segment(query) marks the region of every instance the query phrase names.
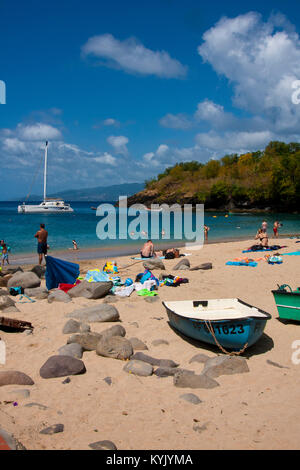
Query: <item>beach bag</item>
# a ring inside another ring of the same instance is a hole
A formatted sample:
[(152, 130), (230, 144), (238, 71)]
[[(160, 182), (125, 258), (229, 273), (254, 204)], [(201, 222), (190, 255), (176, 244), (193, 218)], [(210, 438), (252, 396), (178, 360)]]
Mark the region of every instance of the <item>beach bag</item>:
[(16, 287), (12, 287), (10, 288), (9, 293), (11, 296), (15, 296), (19, 295), (24, 294), (24, 288), (20, 286)]

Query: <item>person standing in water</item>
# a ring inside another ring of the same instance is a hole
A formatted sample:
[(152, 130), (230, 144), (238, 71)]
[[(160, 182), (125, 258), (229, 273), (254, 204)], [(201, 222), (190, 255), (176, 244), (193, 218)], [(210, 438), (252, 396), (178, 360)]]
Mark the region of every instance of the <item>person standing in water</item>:
[(281, 228), (281, 223), (280, 225), (279, 221), (275, 221), (273, 227), (273, 231), (275, 239), (276, 238), (278, 238), (278, 230), (280, 226)]
[(211, 229), (206, 225), (204, 225), (204, 233), (205, 239), (207, 242), (208, 238), (208, 231)]
[(40, 224), (40, 230), (33, 236), (38, 239), (37, 240), (38, 242), (37, 249), (39, 260), (39, 265), (41, 265), (42, 264), (43, 256), (45, 257), (47, 254), (47, 250), (48, 246), (47, 243), (48, 233), (45, 229), (45, 225), (44, 224)]

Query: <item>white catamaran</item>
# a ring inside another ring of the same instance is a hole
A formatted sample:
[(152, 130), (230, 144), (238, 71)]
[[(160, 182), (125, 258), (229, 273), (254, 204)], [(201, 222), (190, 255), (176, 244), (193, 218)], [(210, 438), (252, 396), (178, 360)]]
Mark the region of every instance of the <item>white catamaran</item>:
[(70, 205), (65, 203), (62, 199), (54, 198), (46, 198), (47, 178), (47, 160), (48, 142), (46, 142), (45, 151), (44, 174), (44, 195), (43, 202), (38, 205), (28, 205), (24, 202), (18, 206), (18, 213), (57, 213), (74, 212)]

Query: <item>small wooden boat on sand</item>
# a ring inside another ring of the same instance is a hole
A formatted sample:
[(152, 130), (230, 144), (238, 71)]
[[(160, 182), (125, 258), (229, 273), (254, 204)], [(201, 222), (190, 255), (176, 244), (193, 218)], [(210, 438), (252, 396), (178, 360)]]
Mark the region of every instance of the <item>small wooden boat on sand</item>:
[(271, 319), (271, 315), (258, 308), (246, 303), (239, 299), (235, 298), (233, 299), (219, 299), (192, 301), (185, 301), (163, 302), (164, 307), (166, 308), (170, 323), (173, 327), (188, 337), (229, 350), (236, 351), (244, 350), (256, 343), (263, 333), (267, 320)]
[(272, 291), (278, 312), (280, 318), (289, 320), (300, 321), (300, 287), (293, 291), (289, 285), (286, 284), (279, 286), (277, 290), (272, 290)]

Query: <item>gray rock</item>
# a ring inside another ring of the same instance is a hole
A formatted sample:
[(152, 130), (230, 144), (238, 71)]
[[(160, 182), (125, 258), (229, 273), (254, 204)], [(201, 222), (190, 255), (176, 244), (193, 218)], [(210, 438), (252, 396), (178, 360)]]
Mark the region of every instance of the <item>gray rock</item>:
[(165, 367), (169, 368), (178, 367), (179, 364), (178, 364), (171, 360), (165, 359), (157, 359), (147, 355), (141, 352), (136, 352), (131, 358), (131, 359), (138, 360), (148, 363), (154, 366)]
[(6, 290), (0, 288), (0, 296), (8, 296), (9, 294), (10, 293)]
[(182, 372), (193, 373), (190, 371), (188, 371), (184, 369), (173, 368), (167, 367), (160, 367), (155, 370), (154, 375), (156, 375), (158, 377), (163, 378), (173, 376), (179, 372), (182, 371)]
[(15, 307), (15, 301), (9, 296), (1, 295), (0, 298), (0, 311), (8, 311), (6, 310), (12, 307)]
[(48, 303), (59, 302), (67, 303), (72, 301), (71, 297), (61, 289), (54, 289), (56, 290), (51, 290), (48, 296)]
[(203, 263), (192, 268), (190, 268), (191, 271), (200, 270), (208, 270), (212, 269), (212, 263), (208, 262), (210, 263)]
[(19, 266), (4, 266), (6, 267), (2, 267), (1, 273), (0, 275), (3, 276), (10, 274), (12, 275), (18, 272), (23, 272), (23, 269)]
[(173, 383), (176, 387), (183, 388), (190, 388), (195, 389), (199, 388), (210, 389), (219, 386), (218, 382), (217, 382), (212, 378), (205, 375), (197, 375), (193, 373), (180, 371), (174, 375)]
[(62, 383), (63, 384), (67, 384), (71, 382), (71, 380), (68, 376)]
[(86, 324), (78, 322), (78, 321), (71, 319), (67, 321), (62, 330), (63, 334), (78, 333), (86, 333), (90, 331), (90, 326)]
[(204, 354), (200, 353), (201, 354), (198, 354), (194, 356), (190, 359), (189, 363), (197, 362), (198, 363), (205, 363), (209, 358), (210, 360), (210, 357)]
[(68, 291), (68, 292), (71, 297), (84, 297), (88, 299), (98, 299), (106, 296), (113, 286), (113, 282), (93, 282), (89, 283), (89, 282), (85, 280)]
[(116, 324), (118, 325), (113, 325), (113, 326), (107, 329), (100, 332), (101, 337), (104, 338), (109, 338), (115, 336), (120, 336), (124, 337), (126, 335), (126, 331), (124, 327), (122, 325)]
[(142, 341), (139, 339), (135, 337), (133, 337), (129, 339), (129, 340), (134, 350), (148, 350), (148, 348), (146, 344)]
[(110, 386), (112, 383), (112, 381), (111, 377), (105, 377), (103, 380)]
[(227, 356), (219, 356), (212, 358), (208, 359), (205, 363), (204, 368), (202, 371), (202, 375), (205, 375), (211, 378), (215, 378), (224, 375), (229, 375), (241, 373), (245, 373), (249, 372), (248, 364), (245, 358), (238, 356), (231, 356), (225, 355)]
[(103, 337), (100, 340), (97, 345), (96, 353), (101, 356), (106, 357), (123, 360), (129, 359), (133, 353), (132, 345), (127, 339), (120, 336), (114, 336), (109, 338)]
[(61, 347), (58, 351), (59, 355), (68, 356), (75, 357), (73, 358), (81, 359), (83, 354), (83, 348), (80, 344), (76, 343), (71, 343)]
[(21, 372), (17, 371), (0, 371), (0, 386), (9, 385), (33, 385), (34, 383), (32, 379), (27, 375)]
[(195, 405), (202, 403), (202, 402), (195, 394), (190, 393), (181, 395), (180, 394), (180, 398), (186, 401)]
[(154, 270), (158, 269), (163, 270), (165, 270), (165, 267), (162, 261), (158, 258), (153, 258), (155, 259), (150, 259), (144, 262), (143, 265), (145, 269)]
[(33, 272), (40, 278), (44, 277), (46, 270), (46, 266), (37, 265), (35, 266), (30, 270)]
[(43, 365), (40, 370), (40, 376), (45, 379), (65, 376), (82, 374), (86, 372), (85, 364), (80, 360), (69, 356), (55, 355), (57, 356), (51, 356)]
[(83, 347), (84, 351), (89, 351), (96, 350), (97, 345), (101, 338), (101, 336), (99, 333), (89, 332), (90, 333), (75, 334), (70, 336), (67, 341), (68, 344), (74, 343), (78, 343), (79, 344)]
[(190, 267), (190, 261), (188, 259), (184, 258), (180, 260), (173, 269), (174, 270), (188, 270)]
[(18, 271), (8, 280), (7, 284), (7, 288), (10, 289), (10, 287), (16, 287), (31, 288), (39, 287), (41, 283), (40, 279), (35, 273), (31, 272), (22, 272)]
[(151, 376), (153, 373), (153, 367), (149, 364), (142, 361), (136, 360), (129, 360), (131, 361), (127, 362), (123, 369), (125, 372), (130, 373), (134, 375), (141, 376)]
[(24, 291), (25, 295), (39, 299), (39, 300), (46, 299), (48, 296), (49, 291), (44, 287), (38, 287), (34, 288), (26, 288)]
[(169, 342), (163, 339), (159, 339), (152, 341), (152, 345), (155, 346), (165, 345), (169, 345)]
[(113, 450), (117, 450), (117, 448), (115, 444), (111, 441), (105, 440), (101, 441), (100, 441), (89, 444), (89, 447), (94, 450), (106, 450), (104, 451)]
[(73, 312), (67, 315), (67, 317), (75, 318), (78, 320), (89, 323), (98, 322), (114, 322), (120, 319), (118, 310), (113, 306), (109, 304), (98, 304), (91, 307), (79, 309), (74, 310)]
[(103, 299), (103, 303), (115, 303), (119, 300), (118, 297), (119, 296), (113, 295), (105, 295), (107, 296)]
[(55, 424), (40, 431), (40, 434), (52, 435), (58, 433), (63, 432), (64, 430), (64, 425), (62, 424)]

